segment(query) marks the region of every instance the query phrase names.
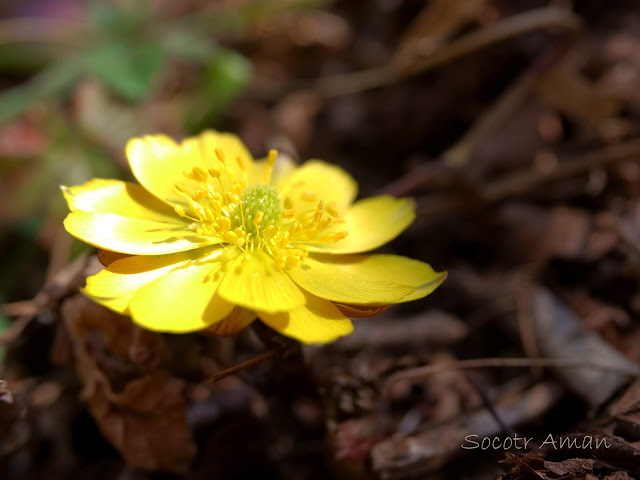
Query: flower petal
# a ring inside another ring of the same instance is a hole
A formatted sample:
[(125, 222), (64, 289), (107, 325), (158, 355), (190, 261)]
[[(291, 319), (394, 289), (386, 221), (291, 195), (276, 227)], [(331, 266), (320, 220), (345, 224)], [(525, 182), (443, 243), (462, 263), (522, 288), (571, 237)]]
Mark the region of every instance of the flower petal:
[(182, 225), (186, 223), (176, 214), (174, 210), (156, 198), (139, 185), (129, 182), (107, 179), (94, 179), (84, 184), (70, 187), (62, 187), (64, 196), (71, 211), (78, 210), (94, 212), (110, 213), (132, 218), (152, 220)]
[(155, 331), (179, 333), (185, 333), (204, 329), (230, 314), (234, 306), (215, 293), (224, 275), (222, 271), (222, 262), (216, 259), (208, 260), (202, 258), (171, 271), (138, 290), (130, 301), (130, 310), (133, 320), (144, 328)]
[(87, 278), (86, 285), (82, 290), (84, 294), (101, 304), (121, 314), (127, 314), (130, 300), (139, 289), (172, 270), (184, 265), (190, 260), (199, 256), (204, 252), (192, 251), (166, 255), (150, 256), (131, 256), (111, 262), (108, 267), (96, 274)]
[[(154, 135), (130, 140), (126, 148), (126, 152), (132, 171), (142, 186), (158, 198), (172, 205), (184, 203), (184, 198), (176, 193), (174, 189), (176, 182), (183, 182), (188, 188), (190, 180), (184, 176), (184, 172), (190, 171), (197, 166), (207, 171), (209, 168), (221, 166), (215, 151), (219, 148), (224, 154), (226, 168), (232, 177), (239, 178), (247, 171), (251, 171), (254, 159), (238, 137), (232, 134), (207, 131), (196, 137), (190, 137), (186, 139), (179, 145), (170, 138), (163, 135)], [(243, 164), (244, 168), (239, 167), (238, 157)], [(193, 192), (197, 191), (194, 185)]]
[(328, 263), (324, 263), (309, 256), (297, 267), (287, 269), (287, 273), (300, 287), (316, 296), (332, 301), (349, 304), (384, 305), (401, 301), (404, 297), (413, 292), (416, 288), (383, 279), (381, 275), (372, 278), (342, 269)]
[(401, 303), (422, 298), (433, 292), (437, 287), (443, 283), (447, 276), (447, 272), (435, 272), (429, 264), (416, 260), (401, 256), (386, 254), (364, 255), (327, 255), (313, 254), (314, 259), (353, 275), (358, 275), (373, 280), (381, 280), (414, 287), (416, 289), (399, 300), (391, 303)]
[(413, 200), (406, 198), (396, 198), (389, 196), (379, 196), (358, 201), (346, 212), (342, 221), (336, 220), (327, 228), (326, 233), (347, 231), (349, 236), (332, 244), (307, 244), (310, 251), (340, 254), (359, 253), (375, 249), (383, 245), (396, 237), (412, 223), (415, 217)]
[(276, 267), (274, 261), (263, 252), (259, 251), (252, 254), (251, 259), (247, 262), (242, 255), (236, 261), (225, 277), (220, 286), (219, 295), (230, 302), (250, 309), (272, 313), (290, 310), (304, 305), (305, 301), (304, 295), (286, 273)]
[[(324, 201), (327, 206), (333, 204), (341, 215), (351, 205), (357, 194), (357, 183), (346, 171), (339, 167), (317, 160), (309, 160), (276, 183), (276, 187), (282, 198), (291, 197), (294, 201), (296, 211), (315, 210), (320, 200)], [(316, 195), (308, 196), (311, 192)]]
[(190, 230), (185, 223), (168, 223), (151, 220), (135, 219), (110, 213), (90, 212), (75, 210), (68, 215), (64, 221), (65, 228), (70, 234), (83, 241), (97, 247), (118, 252), (139, 255), (153, 255), (173, 253), (193, 249), (212, 244), (218, 242), (214, 238), (201, 236)]
[(205, 333), (220, 336), (232, 336), (238, 334), (254, 321), (256, 318), (255, 312), (239, 307), (235, 307), (230, 314), (220, 321), (215, 323), (201, 333)]
[(270, 314), (258, 311), (258, 315), (263, 322), (280, 333), (305, 343), (327, 343), (349, 334), (353, 331), (353, 324), (330, 302), (306, 293), (306, 305), (289, 311), (275, 314)]

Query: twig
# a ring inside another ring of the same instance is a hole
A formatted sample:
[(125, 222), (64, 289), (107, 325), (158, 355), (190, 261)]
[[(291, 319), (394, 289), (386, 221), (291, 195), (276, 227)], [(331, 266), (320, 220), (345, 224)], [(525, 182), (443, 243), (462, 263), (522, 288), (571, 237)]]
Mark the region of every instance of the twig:
[(480, 142), (508, 119), (529, 96), (531, 92), (538, 82), (541, 76), (561, 58), (571, 44), (568, 37), (554, 45), (536, 59), (532, 65), (505, 91), (473, 125), (456, 144), (442, 154), (442, 159), (447, 166), (460, 167), (465, 165)]
[(56, 274), (66, 265), (67, 265), (70, 259), (71, 249), (73, 242), (73, 237), (66, 232), (61, 223), (57, 228), (54, 235), (53, 243), (50, 250), (51, 251), (46, 273), (46, 282), (52, 282)]
[(5, 330), (0, 334), (0, 346), (8, 345), (10, 343), (14, 341), (19, 337), (35, 316), (35, 313), (31, 315), (25, 315), (20, 317), (15, 321)]
[(534, 188), (543, 184), (571, 177), (587, 172), (591, 169), (605, 167), (621, 161), (640, 156), (640, 140), (636, 139), (628, 142), (606, 147), (598, 151), (584, 154), (573, 158), (561, 159), (558, 163), (558, 167), (552, 171), (544, 172), (529, 169), (525, 171), (510, 175), (503, 179), (493, 182), (482, 194), (486, 201), (490, 203), (498, 201)]
[(559, 29), (567, 31), (579, 31), (581, 24), (580, 19), (570, 11), (555, 7), (545, 7), (507, 18), (495, 24), (472, 32), (435, 51), (422, 59), (418, 59), (410, 69), (398, 71), (391, 65), (353, 73), (338, 75), (321, 79), (316, 86), (318, 92), (326, 97), (344, 96), (388, 85), (406, 77), (415, 76), (469, 54), (475, 51), (518, 35), (544, 29)]
[(263, 353), (253, 358), (239, 364), (235, 366), (229, 368), (210, 377), (205, 383), (213, 383), (234, 374), (238, 372), (249, 368), (271, 358), (275, 355), (276, 351), (275, 349)]
[(88, 260), (87, 254), (83, 254), (70, 263), (57, 271), (55, 275), (48, 279), (43, 287), (34, 298), (30, 300), (0, 305), (0, 312), (10, 316), (18, 314), (19, 318), (10, 325), (0, 336), (0, 346), (5, 345), (17, 339), (29, 324), (36, 316), (39, 310), (43, 308), (52, 308), (54, 304), (72, 291), (74, 287), (82, 276)]
[(503, 178), (491, 182), (483, 189), (470, 196), (462, 197), (453, 195), (449, 195), (436, 201), (428, 197), (418, 203), (418, 216), (423, 220), (431, 220), (496, 203), (518, 195), (522, 195), (529, 191), (548, 183), (565, 179), (585, 173), (593, 169), (606, 167), (619, 162), (640, 157), (640, 140), (636, 139), (628, 142), (606, 147), (597, 151), (567, 158), (560, 160), (556, 169), (548, 172), (543, 172), (529, 168), (507, 175)]
[(441, 154), (438, 161), (419, 165), (406, 175), (386, 186), (382, 192), (398, 196), (408, 195), (418, 188), (442, 177), (451, 176), (456, 172), (455, 167), (462, 167), (467, 163), (477, 146), (483, 139), (506, 121), (511, 115), (529, 96), (540, 77), (562, 57), (571, 43), (568, 38), (565, 38), (536, 59), (532, 65), (506, 90), (455, 144)]
[(500, 368), (511, 367), (524, 368), (547, 367), (576, 368), (592, 368), (612, 371), (635, 377), (640, 377), (640, 368), (629, 368), (619, 365), (607, 364), (594, 360), (563, 358), (481, 358), (475, 359), (446, 362), (404, 370), (392, 375), (384, 382), (383, 391), (387, 391), (395, 382), (402, 380), (415, 380), (445, 371), (482, 368)]
[[(521, 340), (524, 353), (529, 358), (537, 358), (541, 356), (536, 339), (534, 322), (532, 316), (531, 308), (532, 301), (529, 289), (523, 288), (516, 296), (516, 304), (517, 308), (516, 316), (519, 336)], [(532, 373), (537, 379), (541, 378), (543, 372), (541, 368), (533, 368)]]
[(504, 420), (498, 412), (486, 391), (474, 378), (469, 375), (466, 375), (467, 380), (475, 390), (484, 406), (489, 413), (500, 427), (503, 433), (508, 436), (512, 436), (517, 433), (514, 428), (506, 422)]

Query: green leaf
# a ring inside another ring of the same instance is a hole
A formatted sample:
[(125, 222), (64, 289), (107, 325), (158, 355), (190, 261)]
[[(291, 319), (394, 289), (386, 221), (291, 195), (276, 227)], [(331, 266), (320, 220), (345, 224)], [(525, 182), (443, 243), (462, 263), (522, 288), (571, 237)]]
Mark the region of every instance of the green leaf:
[(205, 72), (200, 86), (195, 93), (192, 106), (187, 110), (186, 127), (191, 133), (200, 130), (218, 118), (221, 113), (246, 89), (252, 78), (253, 71), (251, 63), (245, 57), (234, 51), (223, 48), (216, 56)]
[(161, 48), (155, 44), (131, 45), (117, 42), (101, 46), (89, 53), (85, 60), (85, 65), (88, 70), (95, 75), (116, 93), (129, 100), (136, 101), (144, 99), (151, 91), (154, 78), (163, 65), (163, 57)]

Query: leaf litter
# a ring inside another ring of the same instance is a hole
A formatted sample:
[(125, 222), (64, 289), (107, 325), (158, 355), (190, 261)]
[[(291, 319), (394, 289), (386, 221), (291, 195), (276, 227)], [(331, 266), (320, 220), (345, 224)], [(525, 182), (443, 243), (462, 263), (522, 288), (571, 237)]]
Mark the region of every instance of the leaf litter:
[[(24, 254), (26, 217), (45, 211), (43, 199), (23, 186), (40, 170), (34, 159), (60, 138), (35, 110), (2, 130), (2, 200), (0, 250), (25, 272), (3, 296), (3, 313), (15, 319), (0, 338), (7, 349), (0, 388), (0, 469), (9, 478), (155, 478), (159, 471), (172, 478), (322, 478), (639, 479), (640, 407), (637, 372), (640, 356), (640, 196), (638, 80), (640, 76), (640, 18), (636, 7), (621, 1), (604, 10), (596, 1), (580, 2), (570, 11), (564, 1), (536, 9), (528, 2), (427, 2), (341, 2), (255, 23), (255, 28), (225, 38), (225, 47), (239, 50), (254, 66), (254, 82), (232, 104), (222, 100), (199, 112), (198, 122), (219, 122), (236, 130), (256, 153), (281, 144), (293, 159), (330, 158), (362, 180), (363, 196), (380, 191), (416, 197), (419, 216), (413, 227), (387, 250), (433, 260), (450, 274), (441, 291), (427, 300), (357, 320), (355, 334), (322, 349), (284, 344), (251, 330), (231, 339), (197, 334), (175, 337), (143, 331), (75, 293), (86, 275), (101, 267), (95, 258), (65, 259), (45, 283), (47, 261), (56, 243), (43, 220), (31, 241), (39, 259)], [(102, 71), (108, 82), (85, 78), (71, 87), (72, 110), (67, 117), (109, 161), (108, 168), (122, 169), (121, 146), (129, 130), (163, 129), (177, 136), (185, 131), (180, 119), (193, 97), (167, 94), (201, 84), (176, 62), (175, 74), (126, 85)], [(511, 438), (515, 435), (534, 439), (527, 449), (462, 449), (466, 435)], [(587, 445), (605, 439), (611, 448), (540, 448), (549, 434)], [(206, 379), (265, 353), (273, 349), (274, 357), (211, 384)], [(135, 98), (152, 88), (159, 90), (133, 107), (109, 89)], [(103, 250), (97, 257), (106, 265), (115, 258)], [(460, 362), (479, 361), (469, 369)]]

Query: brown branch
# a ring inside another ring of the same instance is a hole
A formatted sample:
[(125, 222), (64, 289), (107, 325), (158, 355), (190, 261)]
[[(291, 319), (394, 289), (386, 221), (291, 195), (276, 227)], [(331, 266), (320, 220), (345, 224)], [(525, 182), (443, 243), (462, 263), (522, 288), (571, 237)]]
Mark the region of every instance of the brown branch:
[(205, 383), (213, 383), (234, 374), (238, 372), (252, 367), (258, 364), (271, 358), (276, 354), (276, 350), (270, 350), (237, 365), (224, 370), (210, 377)]
[(467, 195), (448, 195), (438, 198), (425, 198), (418, 201), (418, 215), (423, 221), (436, 219), (503, 201), (509, 198), (522, 195), (531, 190), (549, 183), (569, 178), (586, 173), (593, 169), (607, 167), (622, 161), (640, 158), (640, 140), (636, 139), (627, 142), (605, 147), (597, 151), (569, 157), (559, 160), (557, 168), (551, 171), (542, 172), (534, 169), (527, 168), (491, 182), (484, 188), (476, 192), (467, 192)]
[(510, 17), (487, 27), (471, 32), (445, 46), (436, 50), (431, 54), (419, 59), (408, 69), (398, 70), (392, 65), (381, 67), (359, 72), (337, 75), (320, 79), (316, 85), (317, 91), (325, 97), (332, 97), (352, 94), (388, 85), (401, 79), (418, 75), (467, 55), (475, 51), (519, 35), (543, 29), (557, 29), (573, 32), (577, 32), (581, 27), (581, 20), (569, 10), (553, 7), (545, 7)]
[(640, 367), (630, 368), (619, 364), (614, 365), (592, 360), (565, 358), (481, 358), (475, 359), (447, 362), (404, 370), (392, 375), (384, 382), (383, 391), (387, 391), (396, 382), (402, 380), (414, 380), (426, 377), (449, 370), (456, 370), (486, 368), (504, 368), (508, 367), (527, 368), (543, 367), (578, 368), (593, 368), (621, 373), (633, 377), (640, 377)]
[(482, 197), (490, 204), (524, 192), (547, 183), (572, 177), (596, 168), (606, 167), (612, 164), (629, 159), (640, 157), (640, 140), (636, 139), (628, 142), (606, 147), (600, 150), (571, 158), (561, 159), (558, 163), (558, 167), (551, 171), (545, 172), (530, 169), (510, 175), (503, 179), (494, 182), (482, 193)]

